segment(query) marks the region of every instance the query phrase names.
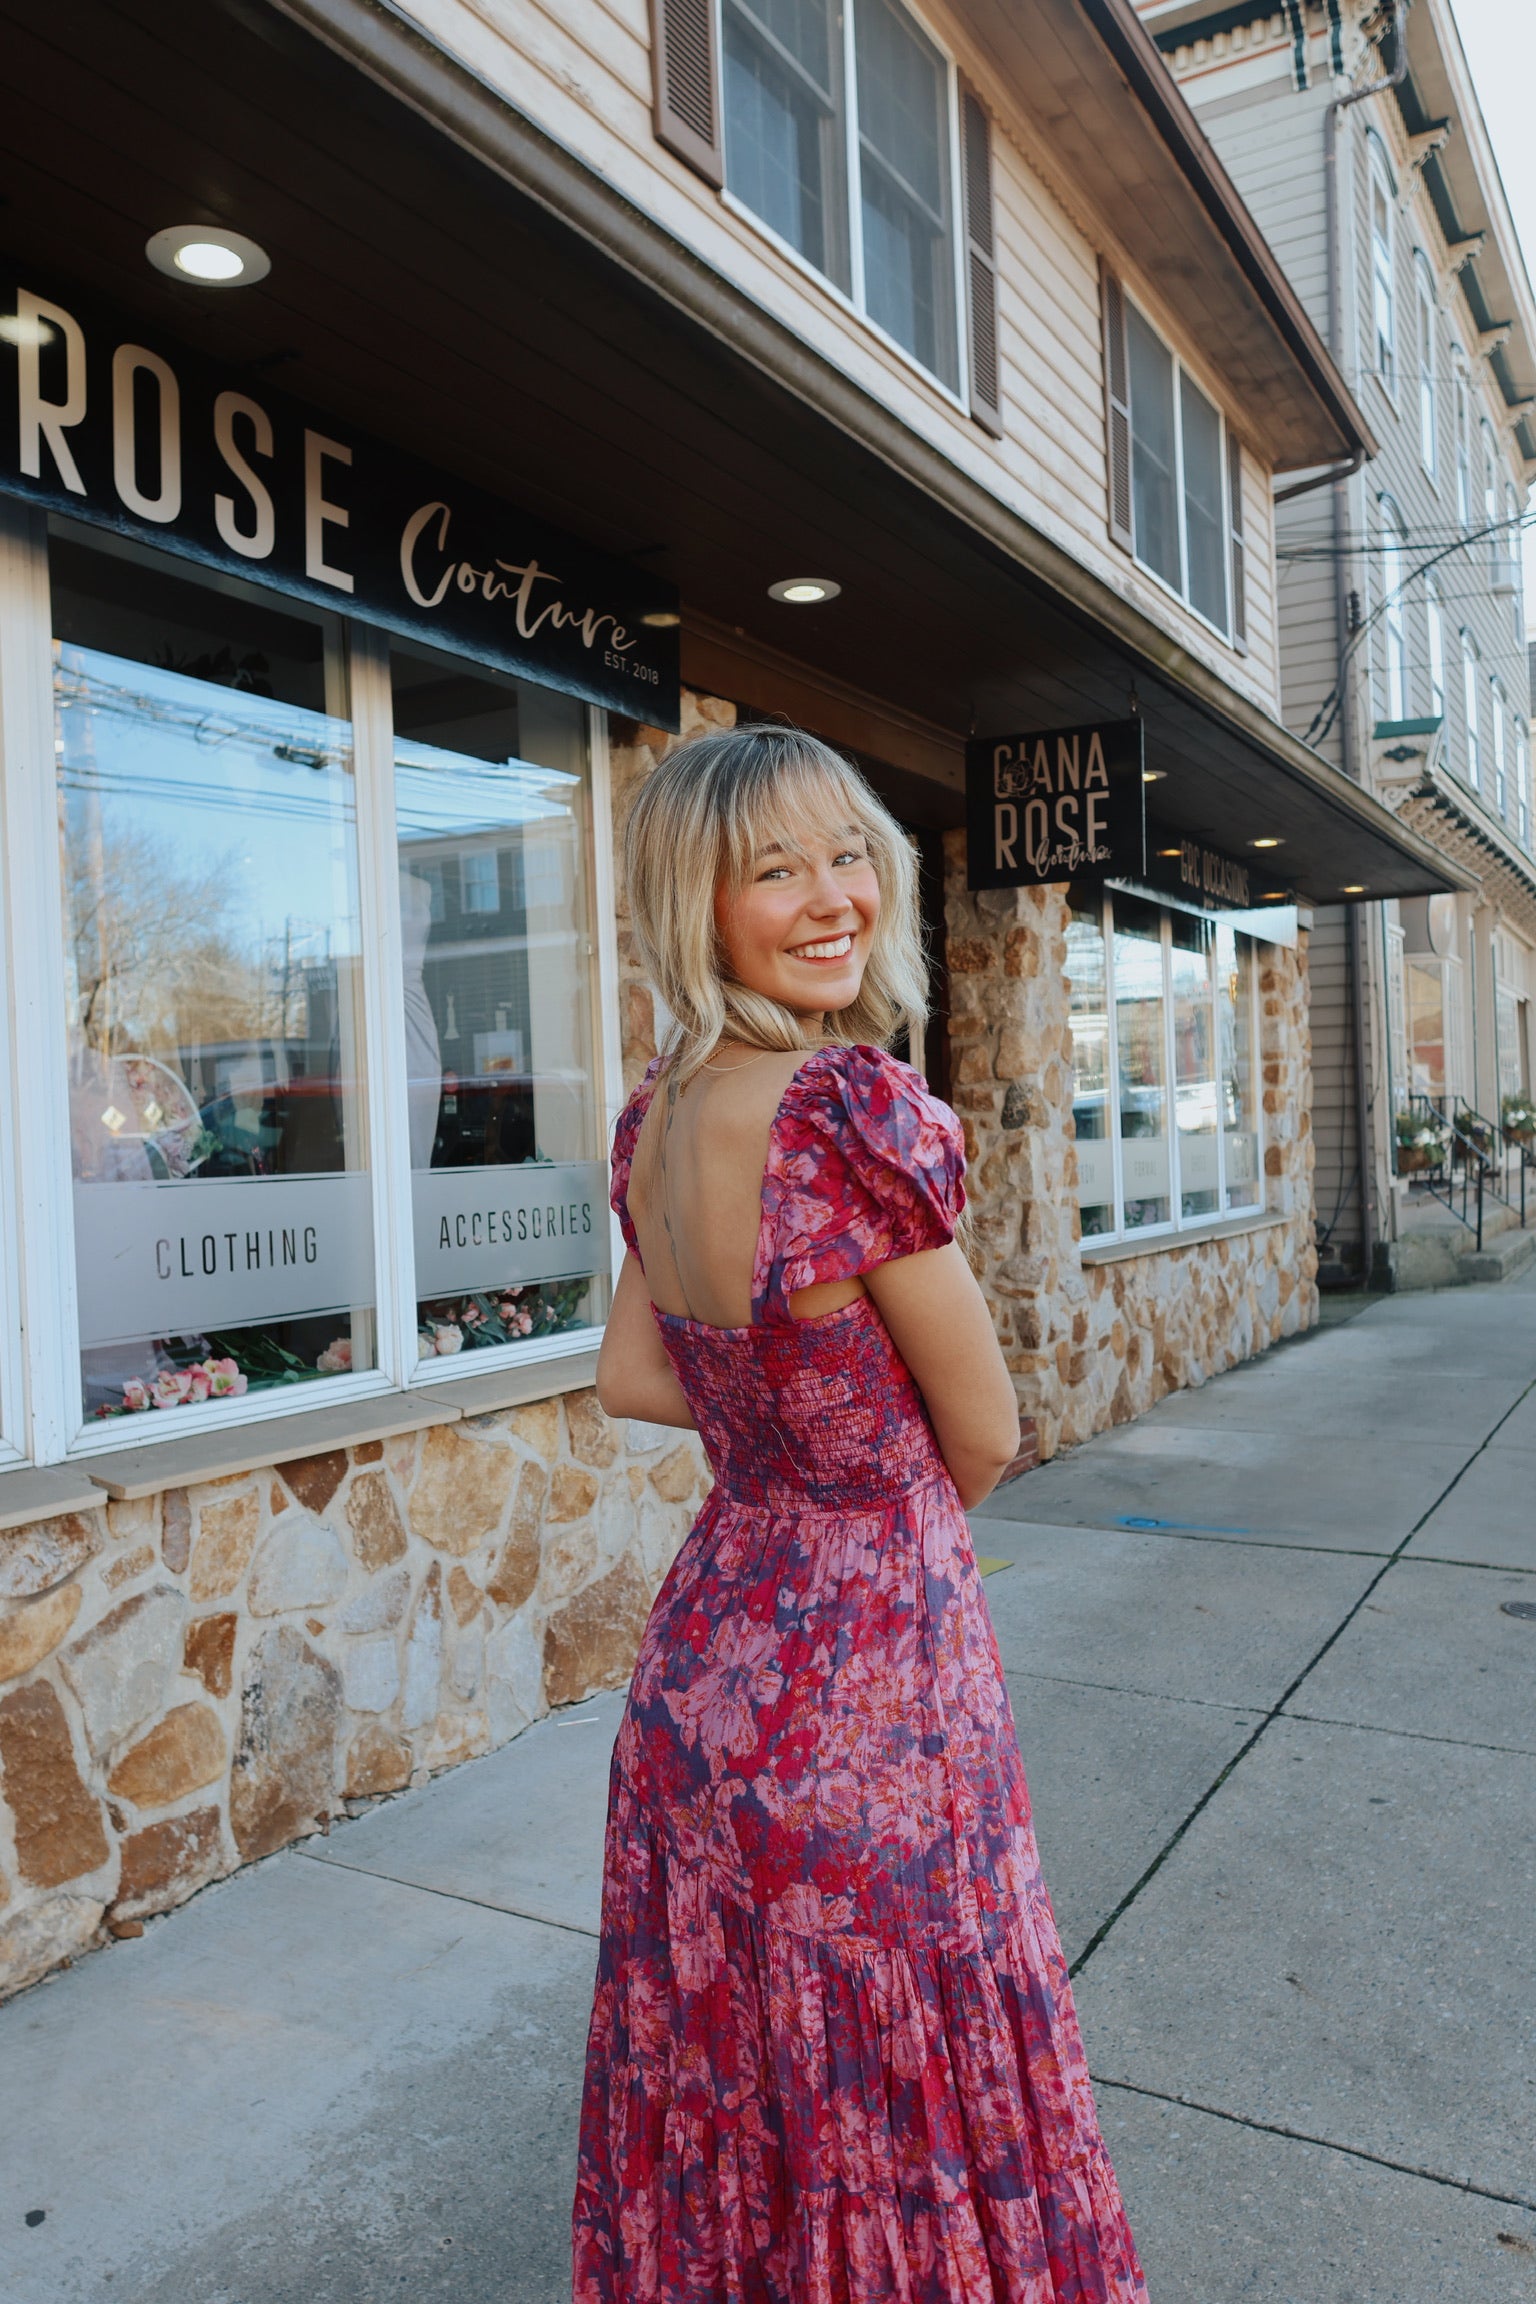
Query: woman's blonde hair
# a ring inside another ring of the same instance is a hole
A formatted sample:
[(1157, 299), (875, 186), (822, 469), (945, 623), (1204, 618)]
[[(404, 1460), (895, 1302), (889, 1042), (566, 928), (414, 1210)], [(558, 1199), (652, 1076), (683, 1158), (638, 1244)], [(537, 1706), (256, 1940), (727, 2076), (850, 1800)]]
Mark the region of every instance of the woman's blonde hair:
[(714, 899), (721, 884), (733, 892), (747, 884), (755, 855), (772, 843), (798, 853), (808, 825), (855, 829), (866, 843), (881, 895), (879, 913), (858, 998), (825, 1018), (827, 1036), (842, 1042), (887, 1045), (900, 1031), (920, 1028), (927, 1015), (927, 971), (920, 920), (916, 860), (908, 838), (854, 766), (821, 740), (801, 730), (774, 724), (755, 724), (690, 740), (667, 757), (644, 784), (625, 826), (625, 866), (638, 956), (675, 1025), (663, 1053), (680, 1082), (694, 1075), (725, 1035), (757, 1047), (790, 1051), (810, 1045), (801, 1020), (790, 1009), (731, 978), (715, 924)]

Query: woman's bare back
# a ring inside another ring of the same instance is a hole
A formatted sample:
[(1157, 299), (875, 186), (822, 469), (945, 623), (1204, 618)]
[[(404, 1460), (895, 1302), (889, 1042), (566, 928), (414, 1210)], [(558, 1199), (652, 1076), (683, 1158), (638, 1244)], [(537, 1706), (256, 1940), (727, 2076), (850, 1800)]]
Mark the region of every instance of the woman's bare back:
[[(627, 1196), (651, 1300), (662, 1311), (724, 1329), (751, 1325), (753, 1269), (761, 1226), (763, 1181), (771, 1130), (785, 1092), (807, 1053), (773, 1051), (744, 1054), (732, 1048), (720, 1052), (682, 1088), (674, 1091), (665, 1072), (659, 1078), (638, 1137)], [(795, 1293), (788, 1301), (795, 1318), (810, 1318), (838, 1309), (866, 1292), (861, 1280), (822, 1283)]]

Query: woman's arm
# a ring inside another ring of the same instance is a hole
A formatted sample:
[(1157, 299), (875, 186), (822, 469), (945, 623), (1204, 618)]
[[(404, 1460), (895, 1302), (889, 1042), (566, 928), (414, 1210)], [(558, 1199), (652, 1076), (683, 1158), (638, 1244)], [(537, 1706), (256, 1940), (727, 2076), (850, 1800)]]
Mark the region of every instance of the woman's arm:
[(636, 1419), (688, 1429), (696, 1429), (684, 1395), (668, 1359), (652, 1314), (649, 1294), (640, 1265), (632, 1253), (625, 1256), (598, 1355), (596, 1388), (600, 1405), (610, 1417)]
[(984, 1298), (960, 1248), (953, 1244), (915, 1254), (864, 1273), (864, 1283), (925, 1402), (942, 1454), (964, 1505), (972, 1508), (988, 1495), (1019, 1450), (1019, 1418), (1015, 1394)]

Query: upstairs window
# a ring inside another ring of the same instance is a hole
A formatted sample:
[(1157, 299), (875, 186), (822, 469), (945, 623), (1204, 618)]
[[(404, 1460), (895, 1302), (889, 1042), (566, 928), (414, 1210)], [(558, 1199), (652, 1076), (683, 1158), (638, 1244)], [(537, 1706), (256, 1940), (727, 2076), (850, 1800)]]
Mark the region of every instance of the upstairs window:
[(1506, 747), (1506, 700), (1501, 682), (1495, 675), (1490, 682), (1492, 755), (1493, 759), (1494, 804), (1499, 815), (1507, 818), (1509, 811)]
[(1504, 580), (1506, 541), (1500, 529), (1496, 457), (1491, 429), (1485, 420), (1481, 427), (1483, 515), (1489, 576), (1495, 589), (1501, 588)]
[(1405, 539), (1400, 516), (1390, 499), (1383, 499), (1382, 571), (1386, 674), (1385, 717), (1397, 722), (1408, 717), (1408, 656), (1404, 586)]
[(1444, 615), (1442, 597), (1438, 580), (1432, 572), (1425, 577), (1425, 594), (1428, 648), (1429, 695), (1431, 716), (1443, 719), (1446, 708), (1446, 672)]
[(1424, 470), (1433, 479), (1438, 474), (1437, 320), (1434, 279), (1427, 260), (1421, 251), (1416, 258), (1418, 386), (1419, 391), (1420, 453)]
[(1480, 658), (1476, 645), (1470, 634), (1464, 630), (1462, 634), (1464, 705), (1466, 720), (1466, 760), (1467, 780), (1474, 790), (1481, 790), (1482, 771), (1480, 725)]
[(1456, 475), (1456, 514), (1458, 523), (1464, 531), (1470, 527), (1472, 516), (1472, 493), (1470, 451), (1470, 413), (1468, 388), (1464, 359), (1459, 346), (1453, 346), (1454, 392), (1453, 410)]
[(1221, 413), (1116, 282), (1106, 279), (1105, 309), (1109, 367), (1112, 531), (1136, 558), (1226, 637), (1231, 625), (1229, 570), (1235, 544), (1228, 490), (1239, 469), (1230, 457)]
[(1520, 844), (1529, 851), (1531, 844), (1531, 799), (1529, 742), (1527, 724), (1522, 720), (1517, 720), (1515, 742), (1516, 829)]
[(729, 191), (803, 259), (843, 291), (872, 322), (954, 393), (960, 391), (960, 284), (954, 175), (956, 86), (951, 64), (897, 0), (853, 0), (841, 9), (828, 0), (722, 0), (725, 181)]
[(1385, 157), (1374, 137), (1371, 141), (1371, 232), (1373, 348), (1375, 369), (1385, 389), (1395, 398), (1397, 393), (1397, 344), (1396, 293), (1393, 236), (1395, 212), (1395, 191)]

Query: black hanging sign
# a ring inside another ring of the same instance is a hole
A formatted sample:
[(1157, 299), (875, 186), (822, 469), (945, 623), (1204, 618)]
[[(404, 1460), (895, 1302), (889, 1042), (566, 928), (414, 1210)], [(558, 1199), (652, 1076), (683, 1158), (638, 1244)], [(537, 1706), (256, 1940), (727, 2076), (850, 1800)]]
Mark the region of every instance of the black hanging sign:
[(973, 740), (967, 746), (968, 886), (972, 889), (1030, 886), (1141, 876), (1146, 863), (1142, 719), (1133, 717), (1118, 721)]
[[(243, 577), (666, 727), (679, 725), (679, 655), (675, 590), (654, 576), (599, 553), (477, 488), (272, 390), (253, 373), (222, 369), (57, 285), (0, 269), (0, 490)], [(451, 434), (451, 407), (438, 413)]]

